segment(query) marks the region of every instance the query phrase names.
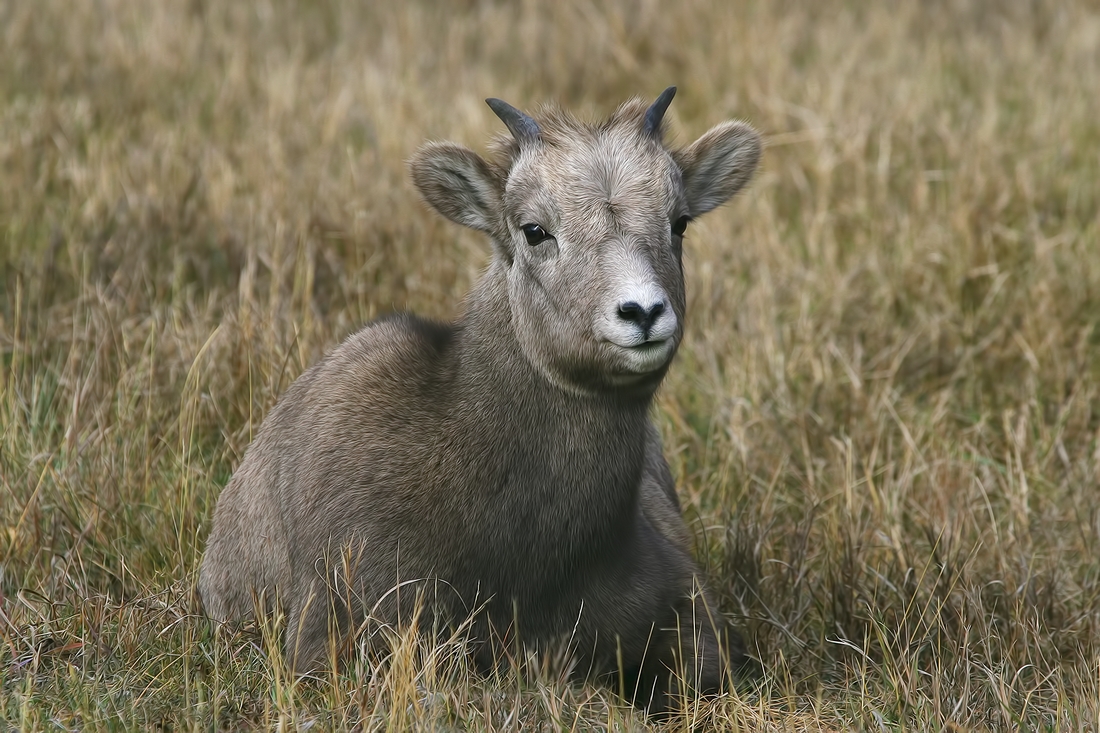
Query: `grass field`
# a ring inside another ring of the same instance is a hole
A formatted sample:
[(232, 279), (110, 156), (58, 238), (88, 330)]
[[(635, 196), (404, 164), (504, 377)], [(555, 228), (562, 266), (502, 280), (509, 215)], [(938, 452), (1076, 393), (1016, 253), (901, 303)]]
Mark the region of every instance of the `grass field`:
[(486, 241), (427, 212), (408, 181), (403, 163), (425, 139), (452, 139), (479, 148), (503, 127), (481, 100), (494, 95), (525, 108), (553, 99), (589, 118), (608, 113), (623, 99), (680, 85), (669, 119), (681, 142), (732, 116), (750, 120), (769, 141), (758, 179), (733, 204), (693, 225), (684, 249), (689, 298), (688, 335), (655, 411), (703, 563), (725, 612), (746, 631), (768, 674), (759, 685), (693, 703), (663, 726), (758, 730), (1097, 730), (1100, 726), (1100, 11), (1091, 1), (731, 2), (724, 0), (404, 3), (0, 0), (0, 729), (588, 729), (635, 730), (651, 724), (600, 687), (563, 684), (549, 675), (476, 676), (458, 644), (429, 646), (406, 634), (385, 658), (359, 659), (331, 680), (294, 682), (272, 650), (278, 628), (216, 634), (193, 610), (191, 593), (215, 501), (266, 412), (294, 377), (366, 320), (398, 308), (448, 319), (488, 258)]

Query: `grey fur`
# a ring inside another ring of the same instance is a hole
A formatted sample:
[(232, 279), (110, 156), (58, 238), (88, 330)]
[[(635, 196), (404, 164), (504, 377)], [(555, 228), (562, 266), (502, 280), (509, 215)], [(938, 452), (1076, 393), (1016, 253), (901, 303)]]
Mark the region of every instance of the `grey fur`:
[[(367, 325), (297, 379), (274, 407), (219, 500), (198, 581), (205, 612), (220, 622), (249, 617), (259, 597), (266, 611), (281, 610), (287, 615), (286, 652), (295, 670), (305, 672), (323, 664), (331, 647), (369, 616), (386, 623), (409, 620), (417, 602), (426, 603), (439, 624), (457, 624), (479, 609), (471, 628), (479, 659), (491, 665), (518, 636), (527, 648), (543, 649), (567, 639), (583, 673), (625, 673), (624, 687), (641, 705), (660, 710), (679, 689), (670, 669), (684, 669), (689, 686), (706, 691), (719, 687), (728, 664), (744, 660), (740, 638), (725, 625), (700, 583), (672, 478), (647, 411), (681, 339), (685, 302), (679, 238), (671, 233), (671, 222), (709, 210), (734, 194), (751, 176), (761, 153), (758, 135), (741, 122), (720, 124), (683, 151), (671, 151), (644, 130), (646, 105), (634, 99), (601, 124), (584, 124), (557, 110), (545, 110), (537, 124), (543, 144), (526, 148), (511, 138), (498, 140), (489, 161), (458, 144), (428, 144), (412, 159), (412, 177), (426, 200), (445, 217), (491, 234), (495, 256), (453, 325), (398, 314)], [(625, 314), (639, 292), (668, 308), (662, 328), (635, 325)], [(550, 237), (529, 245), (522, 227), (538, 223)]]

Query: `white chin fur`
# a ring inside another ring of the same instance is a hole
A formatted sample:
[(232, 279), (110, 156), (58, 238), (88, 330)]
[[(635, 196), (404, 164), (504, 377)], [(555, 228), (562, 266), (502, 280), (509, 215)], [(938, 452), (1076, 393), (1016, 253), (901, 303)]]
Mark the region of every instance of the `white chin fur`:
[(617, 355), (628, 370), (635, 373), (642, 374), (654, 371), (664, 366), (670, 357), (673, 349), (673, 342), (670, 338), (662, 341), (648, 341), (638, 345), (626, 346), (615, 344)]

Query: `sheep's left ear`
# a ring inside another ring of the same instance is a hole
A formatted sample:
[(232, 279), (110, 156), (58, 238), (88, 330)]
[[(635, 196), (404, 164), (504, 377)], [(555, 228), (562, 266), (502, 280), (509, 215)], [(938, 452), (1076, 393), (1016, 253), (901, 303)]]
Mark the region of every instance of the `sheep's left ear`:
[(471, 228), (492, 234), (498, 221), (503, 185), (486, 161), (472, 150), (453, 143), (430, 143), (419, 149), (410, 162), (410, 169), (414, 183), (426, 201), (437, 211), (450, 220)]
[(685, 193), (691, 216), (697, 217), (725, 203), (751, 179), (759, 163), (762, 148), (760, 136), (753, 128), (742, 122), (725, 122), (714, 127), (687, 148), (673, 153), (675, 159), (682, 171)]

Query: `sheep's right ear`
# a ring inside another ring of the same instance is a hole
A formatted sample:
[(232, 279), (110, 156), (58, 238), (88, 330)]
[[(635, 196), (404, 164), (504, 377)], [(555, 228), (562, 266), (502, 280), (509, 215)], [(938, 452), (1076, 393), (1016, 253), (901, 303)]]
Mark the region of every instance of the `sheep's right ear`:
[(468, 227), (492, 234), (498, 221), (502, 195), (502, 183), (486, 161), (468, 148), (452, 143), (429, 143), (416, 152), (410, 163), (413, 182), (427, 202), (437, 211), (450, 220)]

